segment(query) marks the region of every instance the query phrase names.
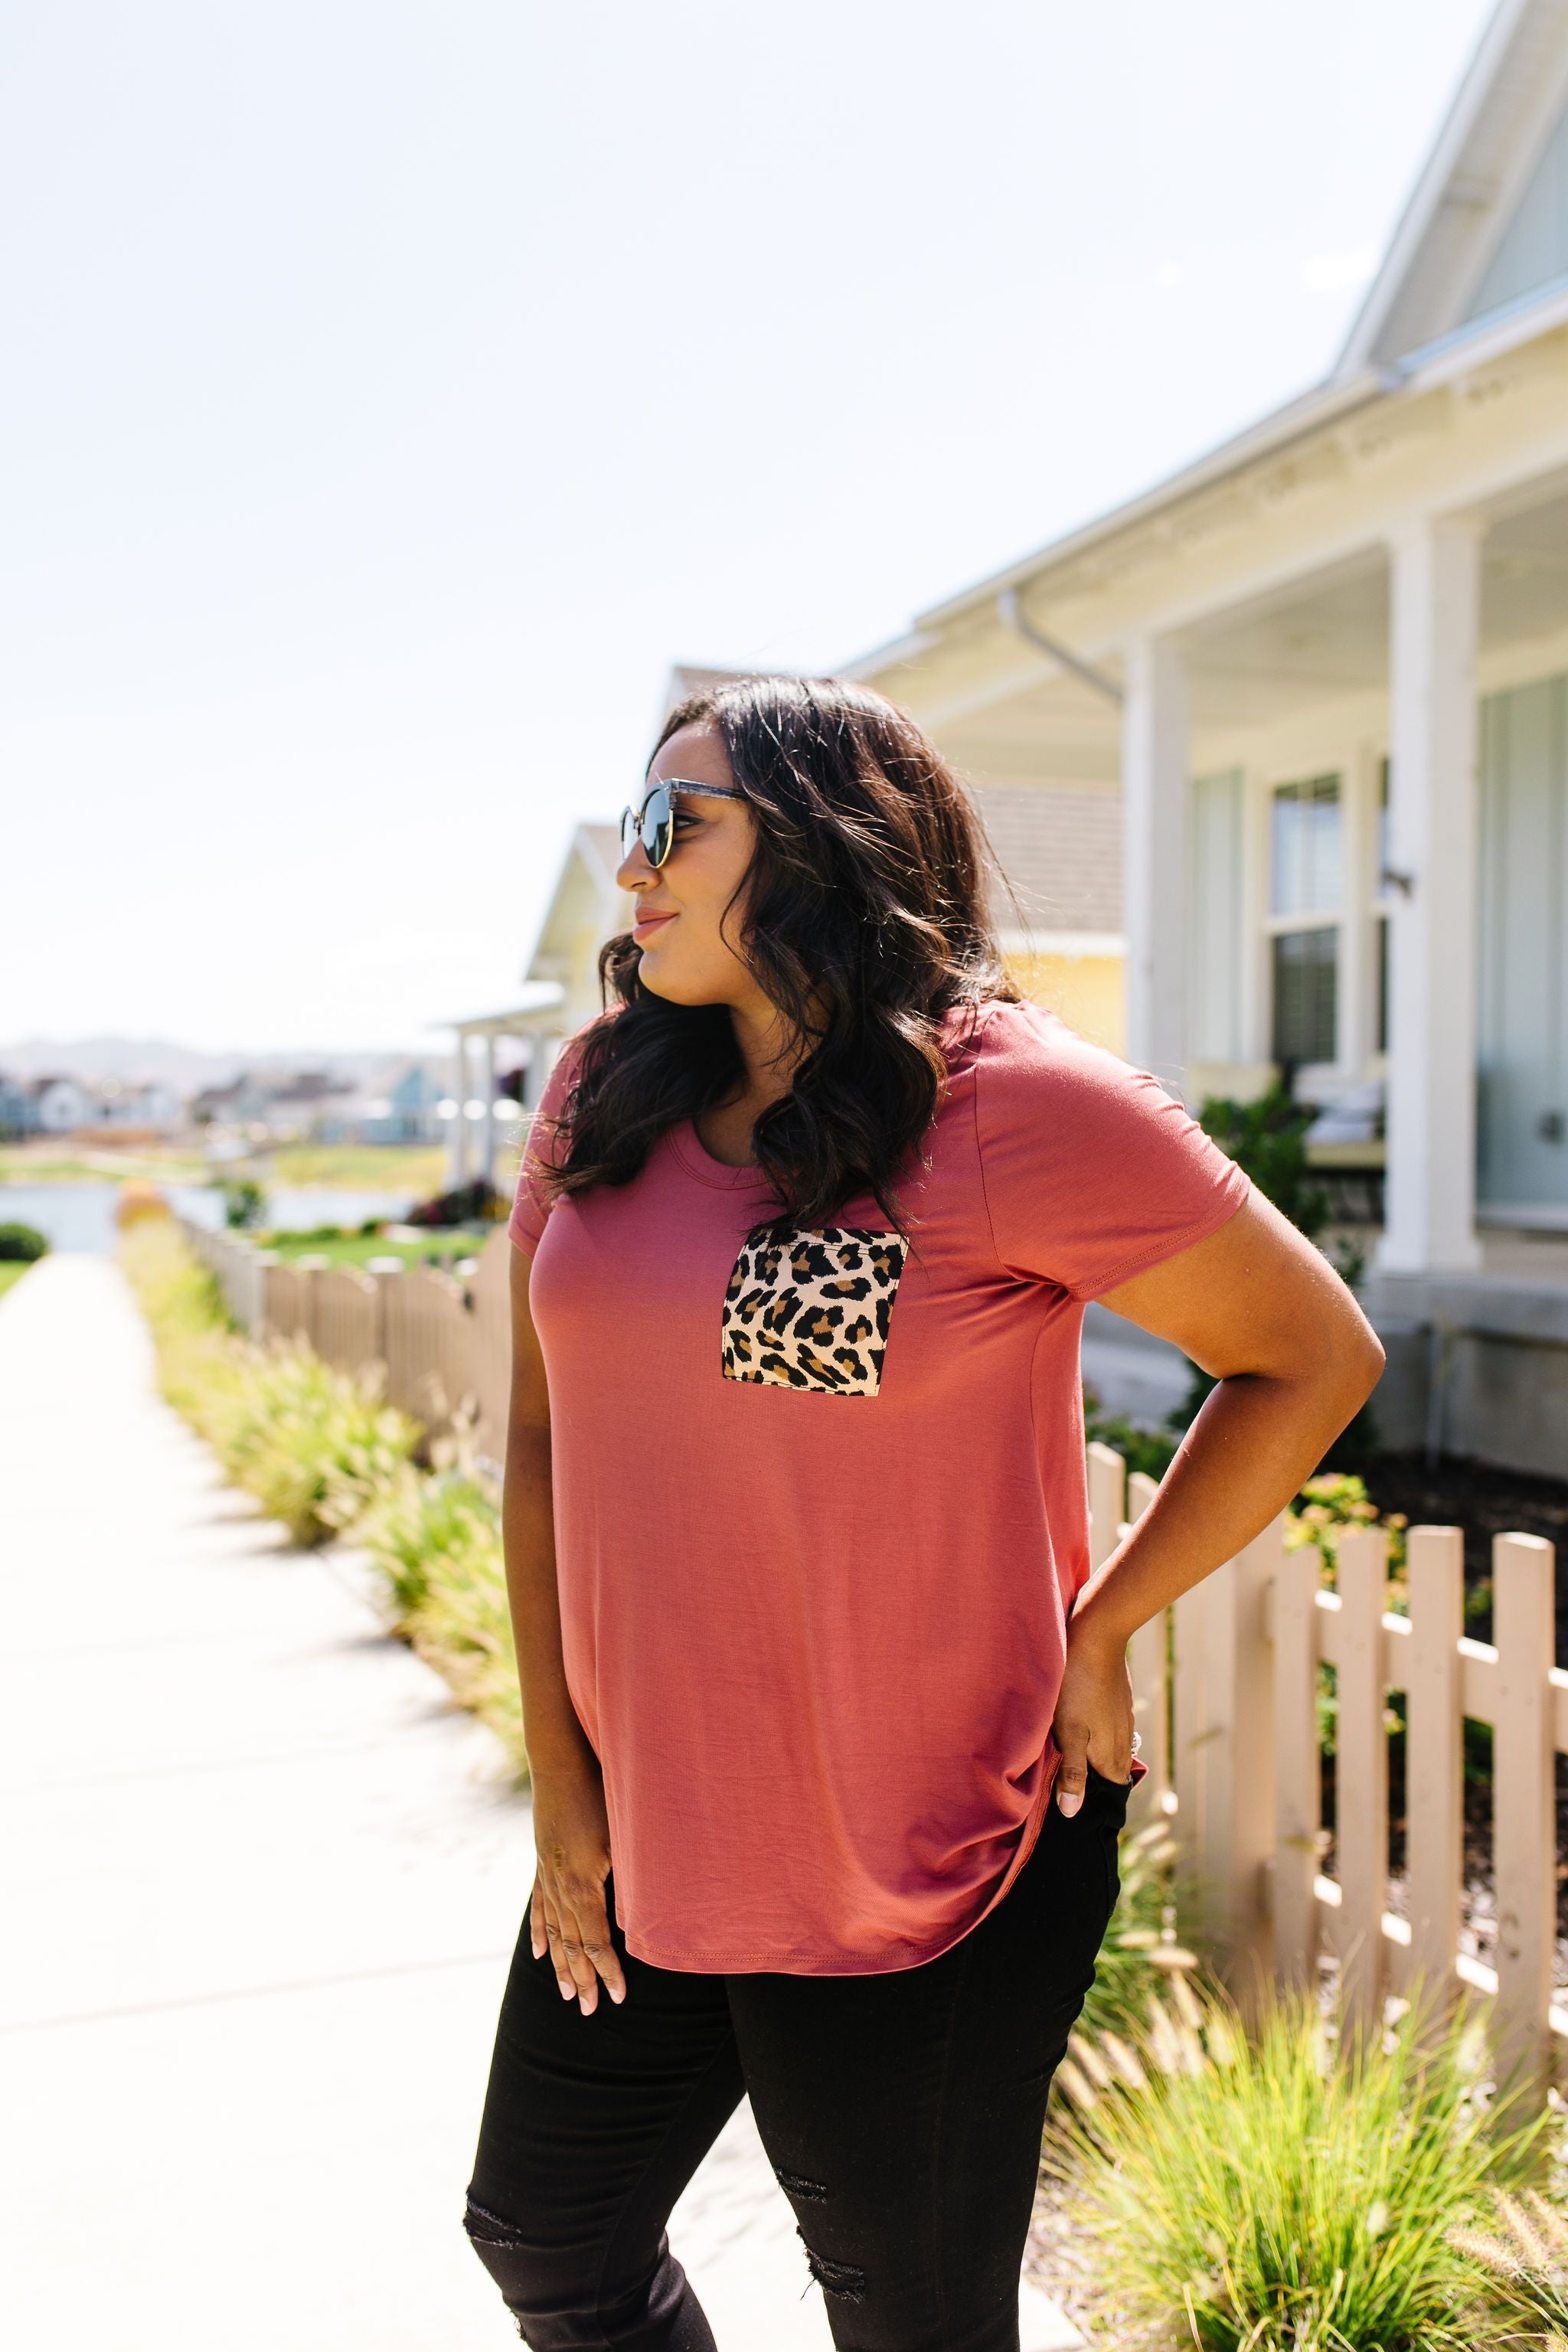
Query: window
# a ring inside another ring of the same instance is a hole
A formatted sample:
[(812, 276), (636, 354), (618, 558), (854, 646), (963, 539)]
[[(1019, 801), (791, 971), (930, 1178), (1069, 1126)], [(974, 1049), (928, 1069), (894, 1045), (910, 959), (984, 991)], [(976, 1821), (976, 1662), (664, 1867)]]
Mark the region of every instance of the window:
[(1340, 776), (1331, 774), (1276, 787), (1271, 799), (1272, 1058), (1287, 1066), (1334, 1061), (1337, 1052), (1338, 985), (1343, 835)]
[(1331, 775), (1277, 788), (1273, 795), (1272, 862), (1272, 908), (1275, 915), (1314, 914), (1339, 910), (1341, 889), (1342, 814), (1339, 776)]
[(1337, 1027), (1338, 932), (1334, 926), (1276, 934), (1273, 943), (1273, 1058), (1284, 1066), (1331, 1062), (1335, 1057)]

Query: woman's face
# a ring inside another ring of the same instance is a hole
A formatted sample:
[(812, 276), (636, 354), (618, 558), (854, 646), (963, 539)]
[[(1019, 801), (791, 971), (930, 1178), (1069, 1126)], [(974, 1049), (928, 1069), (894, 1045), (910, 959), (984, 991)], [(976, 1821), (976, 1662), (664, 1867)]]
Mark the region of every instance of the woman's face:
[[(752, 854), (756, 824), (746, 803), (681, 793), (674, 800), (674, 845), (662, 867), (652, 867), (639, 841), (618, 868), (617, 880), (637, 901), (633, 936), (641, 951), (641, 982), (655, 994), (680, 1005), (748, 1004), (762, 993), (734, 945), (744, 907), (736, 895)], [(721, 737), (705, 723), (680, 729), (661, 747), (649, 770), (648, 785), (678, 779), (735, 789)]]

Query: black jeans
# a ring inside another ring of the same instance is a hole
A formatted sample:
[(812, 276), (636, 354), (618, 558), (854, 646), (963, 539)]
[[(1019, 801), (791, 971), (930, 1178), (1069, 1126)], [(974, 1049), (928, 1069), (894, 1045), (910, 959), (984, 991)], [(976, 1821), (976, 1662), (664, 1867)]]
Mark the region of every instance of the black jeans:
[(992, 1914), (939, 1958), (899, 1972), (853, 1976), (705, 1975), (658, 1969), (631, 1958), (613, 1926), (628, 1990), (623, 2005), (603, 1995), (591, 2017), (561, 1998), (551, 1958), (534, 1958), (524, 1924), (503, 2003), (466, 2223), (528, 2346), (549, 2352), (711, 2352), (715, 2341), (665, 2231), (670, 2209), (744, 2093), (819, 2281), (838, 2352), (1017, 2352), (1019, 2282), (1049, 2085), (1084, 2000), (1117, 1893), (1117, 1843), (1128, 1791), (1092, 1775), (1082, 1811), (1069, 1821), (1051, 1804), (1029, 1861)]

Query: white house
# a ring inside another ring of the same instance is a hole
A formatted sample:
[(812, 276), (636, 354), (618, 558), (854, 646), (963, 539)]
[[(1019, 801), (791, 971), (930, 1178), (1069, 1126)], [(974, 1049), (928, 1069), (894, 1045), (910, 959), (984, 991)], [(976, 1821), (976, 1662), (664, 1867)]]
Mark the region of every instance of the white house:
[(108, 1081), (97, 1089), (94, 1108), (95, 1123), (112, 1128), (165, 1133), (174, 1131), (182, 1124), (183, 1111), (180, 1098), (174, 1087), (161, 1080), (142, 1081)]
[(1124, 833), (1119, 929), (1126, 935), (1126, 1051), (1187, 1094), (1257, 1090), (1279, 1066), (1315, 1102), (1386, 1085), (1386, 1210), (1373, 1302), (1443, 1336), (1428, 1412), (1451, 1443), (1523, 1465), (1561, 1469), (1568, 1454), (1568, 1250), (1520, 1237), (1568, 1230), (1568, 0), (1502, 0), (1337, 364), (1326, 382), (1146, 495), (919, 617), (910, 636), (850, 666), (915, 714), (981, 782), (1120, 793)]
[(23, 1087), (26, 1108), (24, 1126), (34, 1132), (57, 1135), (70, 1134), (99, 1122), (98, 1102), (78, 1080), (67, 1076), (42, 1076)]

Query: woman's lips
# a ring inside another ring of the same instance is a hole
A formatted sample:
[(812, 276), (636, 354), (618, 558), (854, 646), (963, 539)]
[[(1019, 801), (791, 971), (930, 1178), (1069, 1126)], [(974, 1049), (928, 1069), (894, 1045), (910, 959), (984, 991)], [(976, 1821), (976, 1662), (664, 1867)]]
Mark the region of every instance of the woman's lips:
[(634, 937), (639, 940), (650, 936), (656, 930), (675, 919), (673, 914), (637, 914), (634, 921)]

